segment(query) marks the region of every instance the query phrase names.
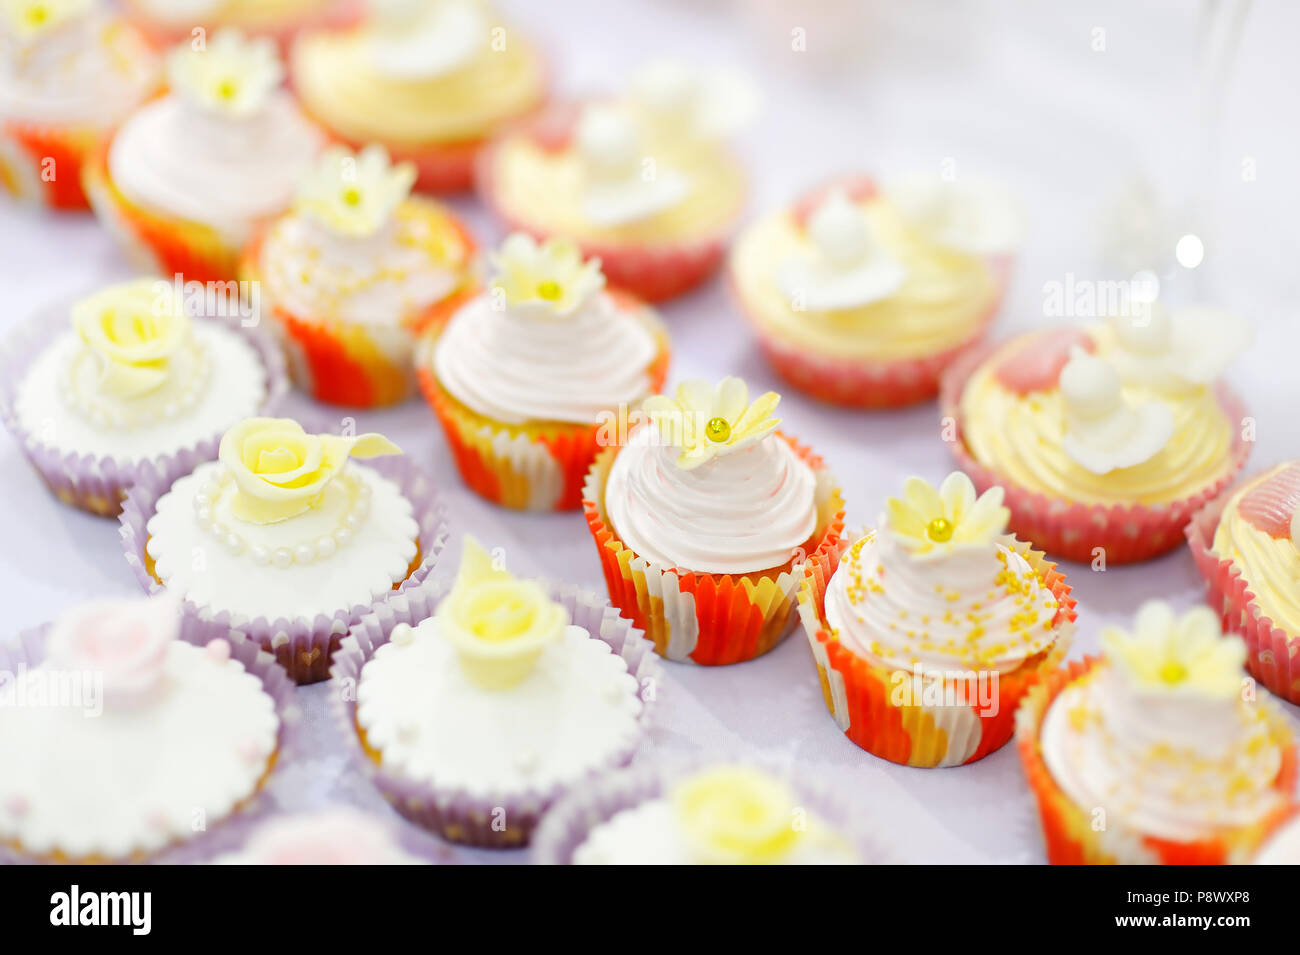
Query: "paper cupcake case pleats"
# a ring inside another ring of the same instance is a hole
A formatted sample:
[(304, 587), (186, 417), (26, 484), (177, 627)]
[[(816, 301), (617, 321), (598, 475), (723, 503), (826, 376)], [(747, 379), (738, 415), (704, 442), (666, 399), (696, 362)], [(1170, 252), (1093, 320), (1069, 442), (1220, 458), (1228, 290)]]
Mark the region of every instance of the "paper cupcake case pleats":
[(0, 124), (0, 189), (22, 201), (66, 211), (85, 211), (90, 205), (81, 185), (82, 166), (99, 147), (106, 131), (91, 127), (59, 127), (7, 120)]
[[(1005, 505), (1011, 510), (1010, 530), (1054, 556), (1085, 563), (1093, 562), (1102, 547), (1107, 565), (1144, 561), (1178, 547), (1184, 539), (1184, 529), (1195, 513), (1232, 483), (1249, 455), (1253, 443), (1243, 439), (1239, 427), (1235, 431), (1227, 468), (1222, 476), (1191, 497), (1159, 505), (1121, 504), (1085, 504), (1054, 497), (1022, 487), (976, 461), (967, 448), (963, 435), (960, 402), (964, 387), (976, 368), (993, 353), (996, 345), (983, 345), (963, 355), (941, 378), (940, 408), (945, 421), (952, 421), (955, 432), (950, 445), (959, 467), (967, 473), (980, 493), (997, 484), (1005, 489)], [(1227, 385), (1219, 382), (1215, 391), (1228, 420), (1234, 427), (1247, 415), (1241, 401)]]
[(618, 538), (608, 521), (604, 503), (605, 488), (618, 448), (605, 449), (596, 459), (586, 479), (582, 504), (589, 529), (593, 535), (612, 602), (651, 638), (658, 653), (671, 660), (720, 665), (742, 662), (770, 651), (792, 630), (797, 592), (801, 574), (830, 564), (840, 545), (844, 519), (844, 505), (841, 491), (819, 457), (787, 436), (781, 435), (817, 476), (815, 498), (819, 516), (815, 543), (801, 565), (762, 574), (740, 575), (716, 575), (673, 570), (639, 556)]
[[(275, 804), (267, 786), (282, 768), (299, 757), (303, 748), (301, 727), (304, 717), (295, 700), (295, 685), (271, 655), (249, 641), (231, 640), (231, 656), (261, 681), (264, 690), (273, 699), (280, 724), (276, 747), (267, 772), (252, 795), (231, 814), (221, 820), (211, 820), (205, 830), (154, 853), (119, 859), (97, 858), (35, 857), (24, 853), (17, 847), (0, 843), (0, 864), (61, 863), (128, 863), (193, 864), (203, 862), (241, 845), (249, 832), (270, 815)], [(17, 672), (37, 666), (45, 657), (45, 647), (50, 625), (46, 624), (17, 635), (7, 643), (0, 642), (0, 671)], [(178, 639), (200, 647), (215, 639), (229, 638), (229, 631), (221, 625), (186, 616), (181, 622)]]
[(517, 848), (528, 844), (544, 812), (566, 791), (587, 791), (602, 772), (628, 764), (643, 744), (652, 724), (652, 715), (663, 690), (659, 664), (646, 637), (598, 595), (571, 586), (545, 583), (549, 596), (570, 611), (572, 623), (610, 646), (625, 662), (641, 688), (642, 709), (638, 719), (639, 736), (636, 742), (595, 765), (572, 783), (522, 792), (481, 793), (402, 776), (384, 768), (381, 755), (366, 744), (356, 718), (356, 691), (363, 667), (388, 640), (397, 624), (416, 625), (433, 615), (446, 590), (446, 580), (430, 580), (363, 616), (344, 639), (331, 669), (331, 701), (338, 725), (361, 769), (404, 818), (453, 842), (492, 848)]
[[(572, 865), (574, 854), (594, 830), (620, 812), (666, 795), (675, 780), (730, 759), (694, 757), (688, 760), (652, 762), (606, 773), (584, 788), (571, 790), (546, 814), (536, 832), (532, 844), (532, 863), (542, 865)], [(896, 843), (877, 826), (872, 825), (829, 784), (821, 783), (799, 767), (782, 767), (757, 762), (752, 767), (777, 776), (794, 790), (801, 806), (841, 834), (856, 848), (864, 864), (900, 864), (904, 859)]]
[[(43, 310), (9, 336), (0, 346), (0, 420), (53, 493), (64, 503), (103, 516), (117, 516), (130, 486), (145, 479), (169, 483), (193, 470), (196, 465), (216, 458), (221, 434), (211, 434), (176, 452), (127, 465), (120, 464), (111, 457), (65, 453), (43, 442), (40, 436), (26, 429), (17, 418), (15, 403), (19, 385), (33, 358), (70, 327), (65, 315)], [(283, 355), (273, 340), (258, 330), (243, 327), (237, 318), (211, 317), (195, 319), (200, 322), (219, 322), (242, 335), (254, 347), (266, 374), (266, 394), (258, 413), (273, 414), (279, 407), (289, 387)]]
[[(329, 614), (320, 613), (309, 621), (306, 617), (246, 620), (184, 600), (183, 615), (209, 622), (235, 639), (249, 639), (270, 652), (298, 684), (319, 682), (329, 678), (331, 659), (349, 628), (368, 613), (374, 613), (416, 588), (431, 574), (447, 542), (447, 511), (429, 478), (403, 455), (372, 460), (365, 464), (398, 485), (403, 496), (412, 503), (419, 530), (417, 557), (418, 563), (407, 578), (379, 599)], [(152, 573), (152, 561), (145, 551), (148, 541), (147, 523), (153, 516), (158, 500), (169, 491), (174, 478), (163, 481), (152, 477), (135, 484), (128, 494), (120, 516), (119, 532), (126, 560), (144, 590), (152, 594), (165, 589)], [(274, 572), (268, 568), (257, 568), (258, 573)]]
[(1221, 617), (1225, 631), (1240, 635), (1245, 641), (1247, 649), (1246, 665), (1249, 673), (1275, 694), (1292, 703), (1300, 703), (1300, 662), (1295, 658), (1300, 650), (1300, 639), (1277, 626), (1261, 609), (1238, 565), (1231, 560), (1222, 560), (1212, 549), (1215, 534), (1222, 512), (1239, 486), (1233, 486), (1207, 503), (1195, 514), (1184, 531), (1197, 568), (1207, 585), (1207, 602)]
[[(1261, 844), (1286, 818), (1293, 808), (1290, 802), (1297, 780), (1297, 760), (1294, 746), (1283, 747), (1283, 760), (1274, 787), (1288, 799), (1273, 814), (1253, 826), (1223, 830), (1214, 836), (1193, 842), (1173, 842), (1125, 829), (1114, 822), (1101, 829), (1094, 828), (1093, 807), (1079, 807), (1058, 787), (1043, 759), (1040, 743), (1041, 724), (1052, 702), (1060, 692), (1099, 663), (1093, 656), (1052, 671), (1030, 689), (1016, 715), (1016, 743), (1025, 773), (1038, 806), (1048, 861), (1053, 864), (1222, 864), (1240, 859)], [(1291, 736), (1280, 717), (1270, 717), (1279, 736)]]
[(850, 542), (845, 538), (827, 563), (807, 567), (798, 595), (798, 610), (816, 665), (827, 708), (841, 730), (859, 747), (881, 758), (905, 765), (930, 768), (962, 765), (976, 761), (1007, 744), (1013, 733), (1016, 707), (1036, 680), (1062, 662), (1072, 641), (1077, 613), (1069, 584), (1042, 553), (1019, 541), (1016, 548), (1055, 596), (1059, 607), (1052, 624), (1056, 637), (1052, 645), (1007, 673), (1000, 673), (994, 687), (996, 707), (946, 704), (950, 700), (980, 700), (977, 683), (945, 679), (943, 705), (899, 704), (897, 694), (900, 683), (911, 685), (910, 674), (873, 664), (844, 646), (831, 632), (825, 618), (825, 597), (828, 584)]

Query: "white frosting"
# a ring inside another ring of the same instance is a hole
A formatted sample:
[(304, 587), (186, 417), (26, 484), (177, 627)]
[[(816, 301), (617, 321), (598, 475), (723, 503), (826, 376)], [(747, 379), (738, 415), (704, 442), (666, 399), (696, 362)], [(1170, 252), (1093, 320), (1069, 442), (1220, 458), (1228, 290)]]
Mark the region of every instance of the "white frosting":
[(213, 860), (213, 864), (226, 865), (404, 865), (425, 864), (421, 860), (405, 852), (396, 844), (388, 827), (378, 821), (355, 810), (339, 807), (308, 814), (276, 818), (262, 825), (239, 851), (222, 855)]
[(371, 66), (379, 74), (401, 80), (428, 80), (454, 72), (470, 65), (488, 51), (490, 24), (482, 0), (386, 0), (376, 4), (374, 26), (368, 36)]
[(615, 459), (605, 489), (605, 510), (618, 537), (638, 555), (664, 567), (705, 573), (742, 574), (778, 568), (789, 562), (817, 529), (816, 478), (812, 470), (780, 436), (770, 435), (746, 449), (716, 457), (694, 469), (682, 469), (675, 463), (680, 450), (662, 439), (654, 422), (637, 429)]
[[(215, 322), (196, 320), (191, 324), (193, 340), (201, 357), (186, 353), (179, 356), (176, 372), (163, 387), (134, 398), (114, 399), (101, 395), (96, 387), (98, 372), (78, 334), (70, 329), (36, 356), (18, 388), (14, 406), (18, 421), (42, 443), (69, 453), (111, 457), (122, 465), (170, 454), (219, 434), (236, 421), (255, 414), (267, 395), (267, 373), (255, 348), (243, 336)], [(87, 406), (101, 408), (128, 421), (139, 420), (140, 424), (116, 426), (95, 420), (87, 414)], [(184, 396), (198, 373), (202, 362), (202, 388), (185, 403)], [(173, 416), (157, 415), (173, 402), (178, 409)]]
[(1013, 252), (1019, 243), (1023, 232), (1022, 216), (1016, 203), (1004, 189), (991, 183), (962, 177), (950, 180), (923, 174), (913, 174), (890, 181), (883, 190), (885, 196), (909, 223), (931, 241), (956, 250), (982, 256)]
[(29, 46), (20, 46), (14, 39), (0, 33), (0, 118), (47, 124), (86, 124), (105, 129), (117, 123), (150, 92), (158, 77), (158, 61), (138, 35), (98, 11), (41, 32)]
[(1253, 860), (1254, 864), (1265, 865), (1300, 865), (1300, 817), (1284, 826), (1267, 841)]
[(659, 347), (642, 314), (620, 307), (605, 292), (592, 295), (583, 305), (567, 316), (555, 314), (539, 317), (533, 308), (495, 307), (491, 292), (466, 304), (454, 316), (434, 349), (433, 366), (440, 383), (451, 395), (474, 411), (501, 423), (520, 424), (529, 421), (557, 421), (595, 425), (603, 414), (643, 400), (651, 390), (649, 371)]
[(1051, 775), (1070, 800), (1086, 812), (1105, 809), (1107, 828), (1123, 827), (1141, 834), (1177, 841), (1192, 841), (1212, 834), (1216, 828), (1253, 825), (1278, 806), (1284, 798), (1272, 785), (1281, 766), (1281, 749), (1268, 738), (1268, 726), (1261, 706), (1244, 704), (1237, 695), (1223, 699), (1135, 691), (1115, 666), (1103, 663), (1094, 675), (1068, 686), (1051, 705), (1041, 725), (1041, 750)]
[(1073, 347), (1070, 360), (1061, 371), (1059, 385), (1065, 406), (1066, 424), (1062, 447), (1070, 458), (1089, 471), (1099, 474), (1139, 464), (1151, 458), (1167, 445), (1174, 432), (1173, 410), (1161, 401), (1128, 402), (1123, 395), (1120, 375), (1108, 361), (1092, 355), (1078, 345)]
[(129, 200), (153, 212), (213, 227), (232, 246), (246, 243), (258, 222), (288, 209), (298, 183), (311, 164), (322, 143), (320, 134), (301, 114), (288, 92), (273, 93), (264, 107), (249, 117), (233, 118), (202, 109), (173, 94), (148, 104), (124, 123), (114, 139), (107, 161), (112, 181)]
[(595, 226), (612, 227), (643, 221), (682, 202), (690, 192), (690, 181), (676, 170), (665, 168), (653, 156), (648, 156), (639, 131), (632, 117), (622, 108), (609, 106), (591, 106), (586, 109), (579, 120), (575, 136), (578, 153), (583, 160), (584, 172), (582, 204), (585, 217)]
[[(256, 617), (296, 619), (328, 615), (379, 599), (405, 578), (417, 549), (418, 526), (410, 503), (395, 484), (369, 467), (352, 461), (327, 485), (318, 505), (292, 518), (261, 526), (237, 520), (231, 513), (234, 483), (225, 482), (210, 508), (210, 523), (205, 526), (196, 513), (196, 499), (210, 483), (221, 483), (224, 467), (218, 462), (205, 463), (180, 480), (161, 499), (147, 525), (147, 552), (155, 562), (155, 574), (169, 590), (213, 614), (228, 610), (239, 623)], [(354, 484), (368, 488), (369, 508), (356, 514)], [(244, 541), (237, 552), (227, 542), (232, 530)], [(277, 560), (273, 554), (283, 548), (290, 556), (288, 561)]]
[(580, 627), (568, 626), (560, 639), (548, 645), (523, 681), (506, 690), (483, 689), (467, 679), (452, 642), (441, 632), (438, 618), (428, 618), (415, 629), (401, 629), (362, 669), (357, 690), (357, 720), (370, 746), (381, 753), (383, 767), (413, 780), (462, 789), (479, 796), (506, 795), (570, 784), (635, 741), (642, 705), (636, 678), (628, 672), (625, 661)]
[[(141, 706), (105, 706), (100, 716), (89, 716), (79, 706), (0, 706), (0, 840), (17, 842), (28, 853), (43, 855), (57, 850), (74, 857), (100, 855), (119, 860), (137, 851), (154, 851), (216, 823), (253, 794), (275, 748), (279, 724), (273, 701), (257, 679), (234, 660), (217, 658), (196, 647), (176, 641), (169, 648), (159, 692)], [(27, 672), (26, 678), (39, 680), (56, 674), (47, 662)]]
[[(583, 843), (574, 850), (573, 863), (579, 865), (691, 865), (697, 862), (671, 801), (664, 798), (655, 798), (621, 811), (591, 829)], [(855, 864), (859, 860), (851, 848), (815, 818), (808, 818), (808, 829), (779, 863), (787, 865), (826, 865)]]
[(1008, 546), (1009, 537), (982, 546), (912, 555), (888, 532), (868, 535), (845, 553), (826, 590), (825, 607), (827, 622), (845, 647), (876, 665), (891, 669), (1010, 671), (1054, 642), (1058, 634), (1051, 625), (1058, 606), (1055, 597), (1021, 555)]

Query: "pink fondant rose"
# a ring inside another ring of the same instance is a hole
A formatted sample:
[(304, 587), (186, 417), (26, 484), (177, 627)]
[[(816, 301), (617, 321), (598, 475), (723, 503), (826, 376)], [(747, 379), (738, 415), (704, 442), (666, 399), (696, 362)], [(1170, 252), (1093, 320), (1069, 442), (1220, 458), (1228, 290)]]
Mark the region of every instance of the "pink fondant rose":
[(105, 698), (121, 702), (132, 702), (147, 696), (161, 680), (168, 650), (179, 630), (179, 608), (175, 599), (166, 594), (147, 599), (102, 601), (81, 606), (61, 616), (54, 624), (47, 642), (47, 658), (57, 668), (102, 674)]

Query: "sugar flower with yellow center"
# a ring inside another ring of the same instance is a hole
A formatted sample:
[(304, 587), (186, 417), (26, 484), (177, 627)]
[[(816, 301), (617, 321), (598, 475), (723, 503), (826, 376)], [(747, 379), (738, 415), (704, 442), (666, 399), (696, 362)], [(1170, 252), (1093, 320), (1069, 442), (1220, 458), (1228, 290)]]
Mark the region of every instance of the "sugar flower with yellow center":
[(169, 377), (169, 358), (190, 339), (189, 321), (170, 284), (149, 279), (140, 279), (109, 287), (76, 303), (72, 308), (72, 322), (82, 341), (98, 361), (101, 374), (98, 388), (103, 394), (119, 398), (131, 398), (150, 392), (164, 384)]
[(203, 45), (196, 40), (175, 47), (167, 56), (167, 76), (170, 87), (186, 100), (206, 110), (234, 118), (246, 117), (259, 112), (282, 81), (284, 73), (274, 41), (265, 37), (251, 39), (234, 30), (221, 30)]
[(408, 162), (393, 164), (385, 147), (371, 144), (355, 154), (343, 146), (334, 146), (324, 151), (299, 188), (296, 201), (296, 210), (318, 221), (334, 233), (353, 238), (364, 238), (376, 234), (389, 222), (400, 205), (407, 200), (417, 177), (415, 166)]
[(234, 479), (238, 492), (232, 504), (232, 512), (237, 519), (256, 524), (270, 524), (290, 519), (316, 506), (327, 487), (345, 466), (349, 457), (368, 458), (402, 453), (398, 447), (382, 435), (373, 433), (345, 437), (329, 434), (308, 434), (296, 420), (256, 417), (241, 421), (226, 432), (219, 445), (219, 459)]
[(679, 384), (674, 397), (655, 395), (645, 401), (642, 408), (654, 421), (661, 435), (682, 451), (676, 462), (681, 469), (690, 470), (718, 457), (752, 446), (773, 432), (781, 421), (771, 416), (781, 398), (776, 392), (766, 392), (750, 404), (747, 384), (742, 379), (728, 376), (714, 386), (702, 380), (691, 380)]
[(492, 284), (493, 294), (503, 296), (506, 307), (525, 310), (540, 317), (571, 315), (591, 297), (604, 289), (605, 280), (599, 259), (584, 260), (577, 244), (568, 239), (555, 238), (539, 243), (525, 233), (514, 233), (508, 237), (491, 259), (495, 274)]
[(1148, 601), (1139, 608), (1132, 633), (1116, 627), (1105, 628), (1101, 637), (1102, 647), (1108, 660), (1139, 691), (1196, 696), (1228, 701), (1241, 693), (1246, 646), (1237, 636), (1225, 636), (1216, 615), (1208, 607), (1197, 607), (1178, 617), (1170, 606), (1162, 601)]
[(796, 799), (786, 784), (758, 770), (740, 766), (722, 766), (695, 775), (676, 785), (671, 794), (671, 802), (692, 853), (699, 862), (707, 864), (768, 864), (781, 862), (800, 838), (801, 830), (796, 827)]
[(460, 567), (453, 588), (438, 608), (437, 615), (442, 632), (453, 642), (465, 674), (479, 687), (491, 690), (506, 690), (524, 680), (546, 647), (559, 638), (570, 621), (566, 608), (551, 600), (543, 587), (534, 581), (517, 579), (495, 561), (476, 539), (466, 535)]
[(0, 15), (9, 32), (16, 37), (20, 44), (30, 43), (50, 31), (88, 14), (94, 8), (93, 0), (0, 0)]
[(938, 489), (920, 477), (912, 477), (905, 481), (902, 498), (888, 498), (886, 513), (888, 529), (895, 539), (913, 554), (946, 553), (965, 545), (986, 545), (1004, 534), (1010, 515), (1003, 503), (1003, 488), (995, 486), (977, 497), (971, 480), (963, 472), (951, 472)]

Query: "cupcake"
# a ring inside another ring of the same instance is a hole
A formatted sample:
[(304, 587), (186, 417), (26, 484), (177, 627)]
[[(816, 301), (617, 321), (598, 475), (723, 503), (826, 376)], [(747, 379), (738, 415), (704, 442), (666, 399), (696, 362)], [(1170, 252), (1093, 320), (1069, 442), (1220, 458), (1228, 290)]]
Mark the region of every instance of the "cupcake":
[(852, 829), (846, 811), (805, 778), (787, 779), (760, 768), (737, 764), (719, 764), (683, 773), (658, 768), (620, 771), (566, 797), (547, 814), (534, 842), (533, 855), (537, 864), (614, 865), (839, 865), (881, 861)]
[(746, 384), (729, 376), (714, 387), (702, 381), (688, 381), (678, 386), (675, 398), (657, 396), (644, 403), (641, 422), (622, 445), (607, 446), (597, 457), (585, 483), (583, 509), (598, 551), (612, 602), (653, 640), (657, 652), (668, 659), (714, 665), (742, 662), (768, 652), (789, 632), (794, 622), (795, 591), (805, 572), (830, 573), (843, 528), (842, 492), (819, 457), (776, 429), (779, 420), (771, 416), (781, 398), (769, 391), (751, 404)]
[(383, 147), (370, 146), (355, 156), (343, 147), (329, 147), (300, 186), (294, 210), (272, 224), (246, 251), (242, 277), (260, 286), (265, 307), (286, 346), (295, 382), (318, 400), (366, 408), (400, 402), (415, 393), (414, 344), (419, 331), (442, 318), (471, 295), (473, 281), (468, 270), (475, 245), (466, 228), (445, 208), (428, 200), (409, 196), (416, 170), (409, 162), (393, 167)]
[(1116, 564), (1148, 559), (1176, 546), (1194, 512), (1226, 487), (1245, 462), (1251, 442), (1241, 403), (1218, 375), (1249, 338), (1248, 328), (1231, 313), (1194, 307), (1171, 313), (1154, 301), (1085, 329), (1058, 329), (1033, 333), (965, 355), (945, 374), (942, 398), (945, 432), (959, 463), (981, 490), (997, 483), (1005, 488), (1013, 529), (1050, 553), (1073, 560)]
[(145, 475), (174, 477), (215, 456), (221, 435), (234, 422), (276, 406), (287, 388), (283, 359), (273, 343), (235, 318), (226, 318), (222, 307), (200, 309), (215, 316), (190, 319), (191, 302), (168, 281), (142, 279), (109, 287), (65, 307), (40, 313), (0, 346), (4, 383), (0, 388), (0, 418), (51, 490), (64, 502), (101, 515), (117, 515), (127, 488)]
[(252, 35), (271, 37), (286, 53), (295, 34), (300, 30), (344, 26), (360, 17), (363, 5), (362, 0), (189, 0), (179, 3), (174, 0), (123, 0), (124, 5), (134, 23), (157, 44), (166, 46), (190, 38), (194, 30), (201, 29), (209, 32), (223, 28), (235, 28)]
[[(218, 460), (203, 463), (175, 481), (144, 478), (132, 487), (123, 508), (121, 534), (127, 558), (143, 587), (152, 592), (164, 589), (185, 601), (186, 614), (217, 623), (264, 646), (300, 684), (324, 679), (339, 639), (361, 615), (394, 600), (429, 574), (445, 540), (443, 513), (427, 478), (400, 456), (400, 450), (382, 435), (309, 434), (292, 419), (248, 418), (231, 427), (221, 439)], [(365, 466), (352, 459), (375, 460)]]
[(241, 252), (258, 228), (289, 209), (296, 187), (322, 146), (322, 136), (304, 117), (288, 92), (280, 88), (283, 71), (271, 40), (247, 40), (234, 31), (222, 31), (206, 41), (201, 37), (173, 49), (166, 58), (169, 93), (133, 113), (85, 167), (82, 184), (97, 215), (138, 266), (148, 271), (205, 283), (235, 279)]
[(1253, 476), (1209, 502), (1193, 518), (1185, 530), (1198, 568), (1207, 582), (1210, 607), (1221, 616), (1227, 630), (1243, 636), (1247, 650), (1246, 664), (1251, 674), (1281, 698), (1300, 704), (1300, 664), (1294, 662), (1300, 640), (1300, 543), (1300, 463), (1286, 462)]
[(264, 786), (276, 763), (291, 757), (298, 715), (292, 704), (292, 687), (282, 670), (253, 646), (208, 639), (208, 627), (181, 618), (175, 601), (167, 599), (102, 601), (78, 607), (51, 623), (0, 647), (0, 671), (12, 678), (0, 684), (0, 756), (6, 771), (0, 775), (0, 857), (8, 861), (78, 863), (182, 861), (187, 854), (219, 846), (239, 824), (265, 811)]
[(789, 208), (762, 219), (744, 232), (733, 249), (730, 268), (732, 288), (776, 370), (793, 385), (823, 400), (858, 407), (894, 407), (935, 397), (941, 372), (983, 336), (1000, 303), (1018, 230), (1014, 206), (993, 187), (910, 179), (880, 191), (869, 179), (851, 178), (814, 191)]
[(474, 161), (486, 139), (503, 125), (533, 111), (545, 98), (545, 72), (541, 56), (518, 32), (503, 25), (484, 0), (385, 0), (372, 3), (369, 19), (352, 29), (312, 32), (298, 39), (291, 60), (292, 83), (305, 109), (336, 139), (357, 148), (369, 143), (383, 144), (396, 159), (415, 163), (419, 189), (435, 192), (463, 191), (471, 187)]
[(643, 636), (594, 595), (515, 578), (472, 538), (467, 537), (454, 587), (441, 601), (435, 587), (416, 588), (404, 607), (369, 615), (346, 638), (332, 669), (339, 719), (346, 736), (356, 741), (362, 767), (400, 814), (449, 840), (487, 847), (517, 847), (527, 843), (541, 813), (566, 789), (585, 789), (598, 772), (627, 763), (644, 738), (658, 672)]
[(1300, 865), (1300, 814), (1293, 814), (1287, 822), (1279, 827), (1259, 849), (1250, 861), (1257, 865)]
[(510, 236), (493, 259), (495, 274), (488, 289), (461, 306), (447, 323), (431, 325), (417, 352), (417, 372), (422, 389), (442, 425), (462, 477), (470, 488), (492, 502), (515, 509), (562, 510), (580, 507), (584, 477), (600, 447), (615, 441), (629, 409), (662, 387), (669, 358), (668, 333), (652, 309), (626, 293), (606, 288), (599, 260), (583, 261), (576, 245), (566, 240), (550, 240), (540, 246), (524, 234)]
[(428, 863), (402, 846), (389, 827), (375, 818), (349, 808), (336, 807), (311, 813), (277, 817), (262, 824), (250, 837), (242, 848), (216, 857), (211, 863), (222, 865), (316, 866), (321, 865), (417, 865)]
[(1168, 605), (1154, 600), (1139, 608), (1134, 633), (1111, 627), (1102, 633), (1102, 659), (1086, 659), (1054, 672), (1030, 690), (1016, 717), (1017, 746), (1040, 812), (1048, 859), (1053, 864), (1220, 864), (1254, 848), (1290, 812), (1296, 780), (1296, 747), (1285, 718), (1265, 701), (1255, 701), (1252, 683), (1241, 674), (1246, 649), (1239, 638), (1223, 636), (1212, 612), (1199, 607), (1178, 618)]
[(10, 0), (0, 5), (0, 190), (22, 200), (60, 209), (85, 209), (88, 205), (81, 184), (81, 168), (117, 123), (154, 93), (159, 83), (159, 63), (137, 30), (113, 15), (100, 0)]
[(748, 95), (715, 75), (696, 75), (683, 67), (665, 64), (647, 70), (630, 94), (617, 101), (599, 101), (560, 107), (502, 134), (481, 159), (478, 169), (479, 192), (508, 226), (542, 238), (558, 234), (577, 241), (585, 256), (600, 258), (609, 281), (652, 302), (677, 296), (704, 280), (720, 266), (726, 240), (744, 205), (744, 173), (723, 140), (753, 114)]
[(1031, 546), (1005, 533), (1008, 516), (999, 487), (978, 496), (968, 476), (954, 471), (937, 490), (921, 478), (909, 478), (901, 498), (891, 498), (876, 530), (866, 532), (846, 549), (842, 545), (827, 563), (807, 567), (799, 593), (799, 611), (816, 663), (827, 706), (838, 725), (853, 742), (874, 755), (902, 764), (922, 767), (955, 766), (973, 762), (1000, 748), (1012, 737), (1016, 707), (1034, 681), (1064, 658), (1072, 636), (1076, 605), (1062, 575)]

